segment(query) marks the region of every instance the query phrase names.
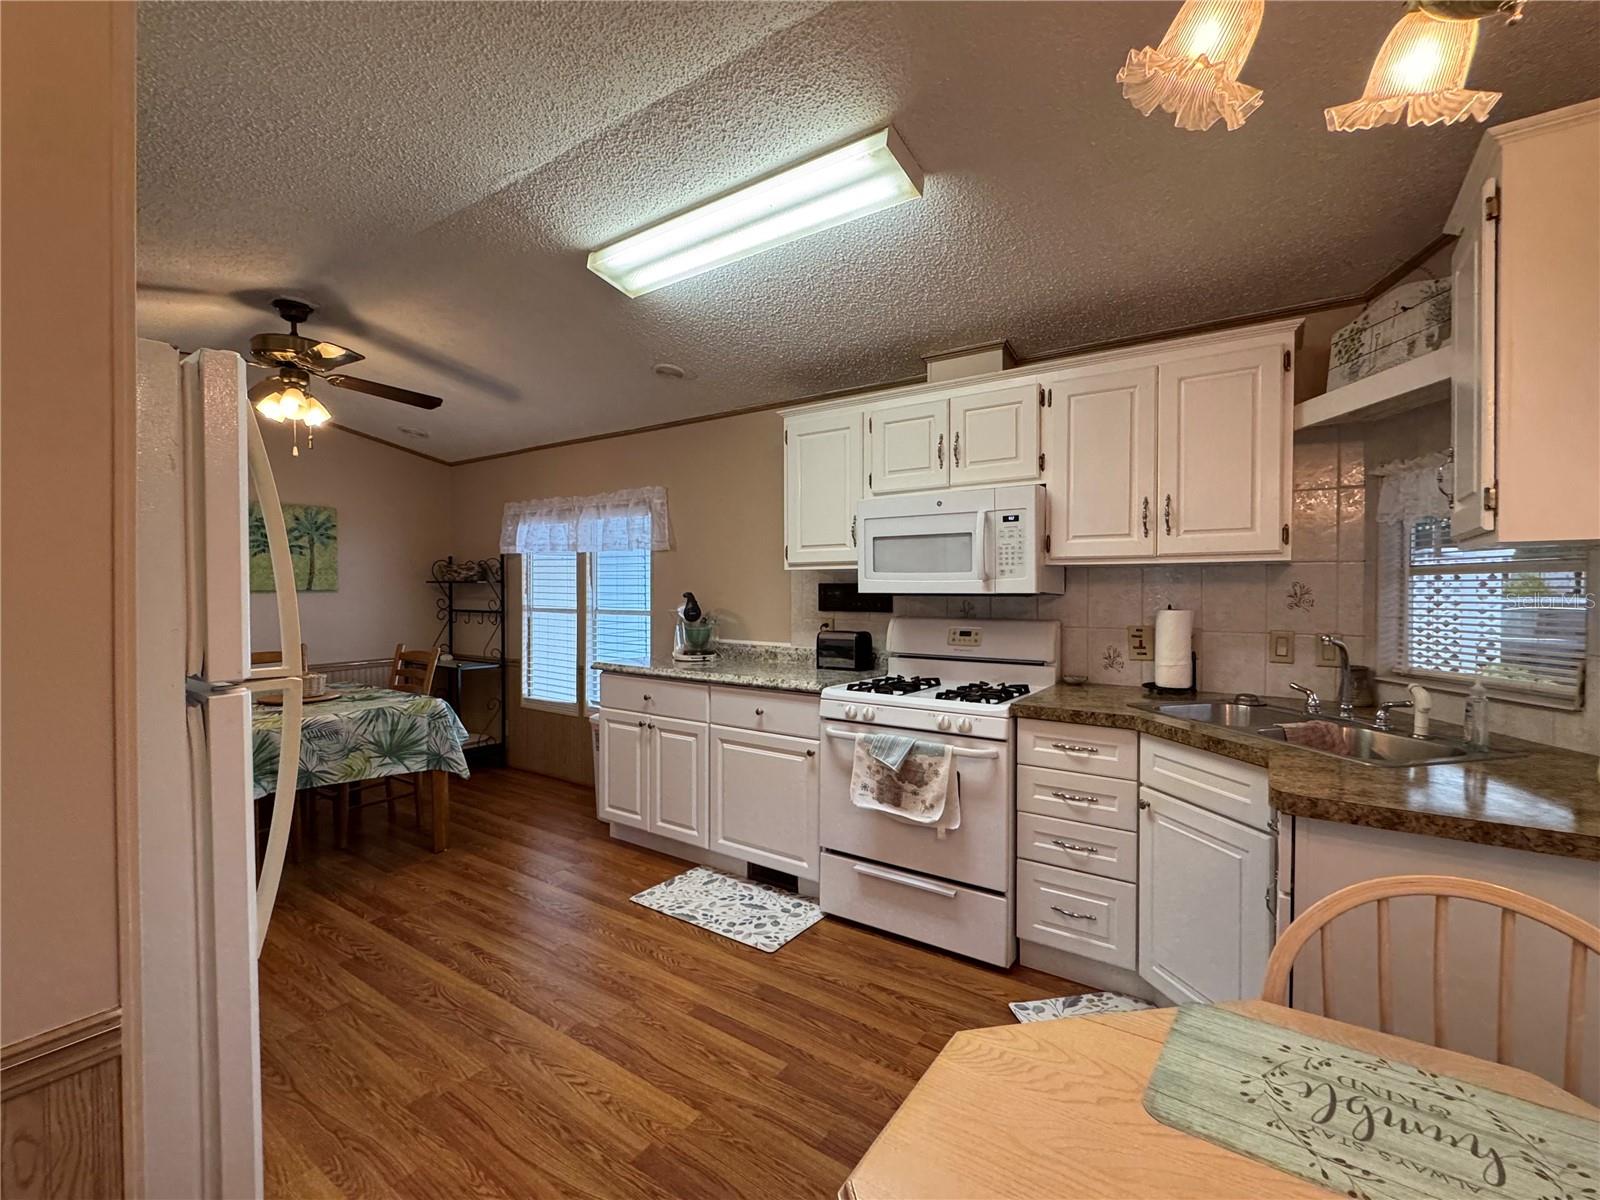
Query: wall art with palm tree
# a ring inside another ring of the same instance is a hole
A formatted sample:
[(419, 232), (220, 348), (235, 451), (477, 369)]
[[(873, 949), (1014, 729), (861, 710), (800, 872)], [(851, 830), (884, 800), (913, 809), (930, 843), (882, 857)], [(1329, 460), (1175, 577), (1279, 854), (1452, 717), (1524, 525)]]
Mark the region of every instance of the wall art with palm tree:
[[(334, 507), (321, 505), (283, 504), (283, 509), (297, 591), (321, 592), (338, 590), (338, 532), (337, 511)], [(249, 518), (250, 585), (253, 592), (273, 591), (271, 566), (264, 520), (257, 505), (252, 505)]]

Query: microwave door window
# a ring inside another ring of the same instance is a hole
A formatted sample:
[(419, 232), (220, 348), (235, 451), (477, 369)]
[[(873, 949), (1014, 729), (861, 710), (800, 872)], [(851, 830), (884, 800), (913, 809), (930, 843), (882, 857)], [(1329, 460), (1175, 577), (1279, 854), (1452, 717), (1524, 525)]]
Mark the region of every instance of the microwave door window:
[(928, 578), (971, 575), (975, 565), (974, 535), (971, 531), (878, 535), (871, 542), (872, 572), (879, 577)]

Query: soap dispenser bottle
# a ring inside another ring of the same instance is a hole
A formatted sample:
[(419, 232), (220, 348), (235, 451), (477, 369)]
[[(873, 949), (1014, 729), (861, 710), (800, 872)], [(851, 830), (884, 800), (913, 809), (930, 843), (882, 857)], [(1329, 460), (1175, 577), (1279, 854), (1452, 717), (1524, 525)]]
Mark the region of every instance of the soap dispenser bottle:
[(1473, 749), (1484, 750), (1489, 749), (1490, 733), (1490, 701), (1484, 681), (1480, 677), (1475, 679), (1468, 696), (1464, 717), (1464, 733), (1469, 744)]

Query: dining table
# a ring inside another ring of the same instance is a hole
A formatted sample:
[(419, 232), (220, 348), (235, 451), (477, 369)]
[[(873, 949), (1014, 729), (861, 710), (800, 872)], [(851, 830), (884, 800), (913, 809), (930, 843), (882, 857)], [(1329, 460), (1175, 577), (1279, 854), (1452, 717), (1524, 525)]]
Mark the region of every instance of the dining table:
[[(454, 710), (441, 698), (373, 686), (333, 683), (328, 697), (304, 704), (296, 791), (323, 787), (346, 788), (358, 782), (413, 774), (430, 797), (432, 850), (447, 850), (449, 835), (449, 776), (470, 776), (463, 747), (470, 736)], [(253, 794), (257, 799), (272, 793), (276, 787), (283, 722), (283, 708), (268, 702), (254, 706), (252, 738)]]
[[(1594, 1183), (1594, 1159), (1600, 1155), (1600, 1111), (1555, 1084), (1515, 1068), (1259, 1000), (1098, 1014), (957, 1032), (865, 1153), (838, 1193), (843, 1200), (922, 1200), (981, 1197), (1290, 1200), (1294, 1198), (1497, 1195), (1582, 1196)], [(1266, 1025), (1267, 1050), (1292, 1066), (1287, 1074), (1226, 1055), (1220, 1042), (1193, 1041), (1200, 1054), (1167, 1054), (1175, 1027)], [(1487, 1136), (1475, 1143), (1439, 1117), (1470, 1103), (1480, 1104)], [(1508, 1163), (1522, 1172), (1523, 1193), (1491, 1177)], [(1531, 1135), (1506, 1113), (1522, 1102), (1541, 1108), (1525, 1108), (1539, 1132)], [(1547, 1152), (1561, 1140), (1538, 1121), (1541, 1114), (1565, 1130), (1564, 1158)], [(1407, 1091), (1437, 1098), (1412, 1109)], [(1496, 1164), (1495, 1139), (1501, 1140), (1507, 1162)], [(1295, 1059), (1309, 1041), (1315, 1054), (1304, 1062)], [(1330, 1082), (1295, 1073), (1303, 1069), (1324, 1073)], [(1367, 1167), (1409, 1178), (1380, 1178)]]

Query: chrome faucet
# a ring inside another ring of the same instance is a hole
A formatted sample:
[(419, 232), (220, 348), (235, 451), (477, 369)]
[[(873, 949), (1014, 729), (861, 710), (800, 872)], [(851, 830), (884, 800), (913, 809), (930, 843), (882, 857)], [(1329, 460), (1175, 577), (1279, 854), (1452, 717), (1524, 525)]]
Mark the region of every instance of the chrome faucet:
[(1289, 682), (1289, 688), (1305, 696), (1305, 712), (1309, 715), (1321, 714), (1321, 701), (1319, 696), (1311, 687), (1295, 682)]
[(1339, 717), (1351, 720), (1354, 716), (1353, 685), (1350, 668), (1348, 648), (1344, 641), (1332, 635), (1320, 635), (1321, 643), (1332, 647), (1338, 651), (1339, 661), (1339, 676), (1337, 702)]
[(1391, 728), (1390, 714), (1397, 709), (1414, 709), (1414, 703), (1409, 700), (1384, 702), (1378, 706), (1373, 721), (1373, 728), (1381, 730), (1387, 730)]

